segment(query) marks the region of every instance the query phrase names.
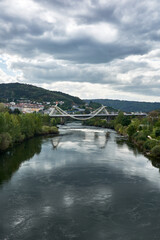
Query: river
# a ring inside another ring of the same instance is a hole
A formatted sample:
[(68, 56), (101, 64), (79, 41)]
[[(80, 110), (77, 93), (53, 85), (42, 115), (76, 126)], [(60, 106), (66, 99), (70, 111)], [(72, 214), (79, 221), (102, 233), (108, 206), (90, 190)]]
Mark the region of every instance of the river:
[[(90, 127), (85, 127), (78, 124), (70, 124), (60, 127), (60, 136), (46, 138), (42, 137), (38, 137), (27, 141), (7, 152), (0, 155), (0, 240), (68, 240), (72, 239), (91, 240), (159, 240), (160, 236), (160, 181), (159, 164), (156, 160), (152, 162), (145, 157), (135, 149), (125, 143), (122, 138), (112, 130)], [(106, 132), (110, 133), (106, 137)]]

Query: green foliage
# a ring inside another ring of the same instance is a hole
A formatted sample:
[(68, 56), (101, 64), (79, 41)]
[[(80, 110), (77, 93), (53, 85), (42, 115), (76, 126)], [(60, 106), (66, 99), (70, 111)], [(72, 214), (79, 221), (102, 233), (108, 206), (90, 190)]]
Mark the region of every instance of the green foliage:
[(50, 127), (49, 126), (45, 126), (45, 124), (42, 128), (42, 133), (45, 134), (49, 134), (50, 131)]
[(4, 132), (5, 128), (5, 121), (4, 114), (0, 113), (0, 133)]
[(131, 122), (136, 128), (137, 129), (139, 129), (137, 128), (141, 126), (141, 123), (139, 119), (137, 118), (133, 118)]
[(57, 124), (57, 122), (55, 118), (52, 118), (50, 121), (51, 126), (56, 126)]
[(125, 126), (120, 125), (119, 130), (118, 128), (118, 132), (122, 135), (126, 136), (127, 134), (127, 127)]
[(160, 120), (159, 118), (155, 124), (155, 126), (160, 128)]
[(125, 116), (123, 112), (120, 112), (116, 118), (115, 121), (115, 125), (120, 124), (123, 126), (128, 126), (131, 122), (130, 117), (126, 116)]
[(42, 133), (45, 134), (54, 134), (52, 133), (57, 134), (58, 134), (58, 129), (57, 128), (53, 126), (54, 127), (44, 126), (42, 128)]
[(146, 141), (147, 139), (147, 135), (142, 131), (138, 132), (138, 133), (136, 137), (136, 140), (139, 141)]
[(104, 119), (97, 118), (91, 119), (85, 122), (85, 124), (95, 126), (100, 126), (105, 127), (103, 126), (109, 127), (114, 126), (114, 129), (119, 133), (125, 136), (129, 135), (130, 140), (142, 151), (144, 152), (151, 153), (149, 154), (156, 157), (160, 157), (160, 128), (159, 124), (160, 120), (160, 113), (156, 111), (151, 114), (152, 116), (152, 120), (150, 116), (146, 118), (142, 119), (137, 118), (129, 119), (121, 112), (119, 114), (115, 120), (109, 122), (104, 122), (103, 123)]
[(9, 133), (5, 132), (3, 133), (1, 133), (0, 136), (0, 150), (6, 150), (12, 143), (12, 139)]
[(154, 146), (151, 150), (151, 155), (155, 157), (160, 157), (160, 145), (158, 145)]
[(155, 137), (159, 137), (160, 135), (160, 128), (157, 128), (155, 131)]
[(97, 117), (98, 118), (93, 118), (85, 121), (84, 120), (83, 125), (93, 126), (107, 128), (108, 127), (112, 127), (111, 123), (107, 122), (107, 120), (105, 119), (101, 119)]
[[(30, 138), (36, 135), (51, 133), (58, 133), (58, 130), (55, 125), (56, 125), (56, 120), (54, 119), (50, 119), (50, 117), (45, 115), (44, 116), (36, 113), (29, 114), (10, 114), (7, 112), (2, 112), (4, 113), (0, 113), (0, 151), (6, 150), (6, 149), (14, 143), (18, 142), (22, 142), (25, 139)], [(45, 125), (45, 127), (42, 126)]]
[(89, 106), (90, 107), (94, 109), (96, 109), (102, 106), (100, 105), (102, 104), (92, 101), (90, 101)]
[(127, 129), (127, 133), (129, 136), (129, 137), (133, 136), (133, 135), (136, 131), (137, 130), (135, 125), (131, 124), (130, 124)]
[(120, 128), (123, 126), (119, 123), (116, 125), (115, 124), (115, 129), (118, 133), (120, 130)]
[(17, 108), (12, 111), (10, 108), (9, 113), (14, 114), (20, 114), (21, 113), (19, 109)]
[(153, 147), (157, 145), (157, 141), (155, 140), (148, 139), (144, 144), (144, 149), (148, 151), (150, 151)]
[(50, 125), (50, 120), (51, 122), (49, 115), (47, 114), (46, 113), (43, 117), (43, 125)]
[(6, 112), (7, 110), (7, 109), (3, 103), (0, 103), (0, 114), (2, 112)]

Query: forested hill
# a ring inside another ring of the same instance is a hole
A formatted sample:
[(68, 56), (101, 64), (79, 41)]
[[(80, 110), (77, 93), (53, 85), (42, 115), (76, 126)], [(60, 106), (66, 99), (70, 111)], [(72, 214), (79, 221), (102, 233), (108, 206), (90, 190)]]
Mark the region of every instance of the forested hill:
[(139, 111), (145, 112), (149, 112), (151, 111), (160, 109), (160, 103), (158, 102), (153, 102), (155, 103), (149, 102), (143, 102), (133, 101), (119, 100), (101, 99), (93, 99), (91, 100), (84, 100), (87, 102), (93, 101), (104, 105), (107, 106), (120, 110), (127, 112), (137, 112), (135, 111), (141, 112)]
[(43, 102), (52, 102), (50, 103), (57, 101), (63, 101), (66, 103), (70, 103), (81, 104), (85, 103), (82, 100), (77, 97), (74, 97), (70, 95), (61, 92), (55, 91), (51, 91), (38, 87), (32, 85), (16, 83), (9, 83), (7, 84), (0, 84), (0, 102), (13, 101), (15, 101), (21, 98), (22, 98), (34, 101)]

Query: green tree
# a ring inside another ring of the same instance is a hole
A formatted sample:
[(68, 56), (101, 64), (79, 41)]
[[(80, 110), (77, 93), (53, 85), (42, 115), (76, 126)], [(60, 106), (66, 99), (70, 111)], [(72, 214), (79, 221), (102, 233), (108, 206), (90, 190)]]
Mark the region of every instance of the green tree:
[(1, 133), (0, 136), (0, 150), (3, 151), (7, 149), (11, 144), (12, 143), (12, 139), (9, 133), (5, 132), (3, 133)]
[(4, 132), (6, 128), (5, 124), (5, 120), (4, 115), (3, 113), (0, 113), (0, 133)]
[(129, 116), (125, 116), (123, 112), (119, 112), (119, 113), (115, 120), (115, 124), (121, 124), (123, 126), (128, 126), (131, 122), (130, 117)]
[(160, 135), (160, 128), (157, 128), (155, 131), (155, 137), (159, 137)]
[(0, 113), (4, 112), (8, 111), (7, 110), (6, 106), (2, 103), (0, 103)]
[(136, 131), (137, 130), (135, 125), (131, 124), (130, 124), (127, 129), (127, 133), (129, 136), (130, 137), (134, 136), (133, 135)]
[(151, 150), (151, 155), (153, 155), (155, 157), (160, 157), (160, 145), (158, 145), (154, 146)]

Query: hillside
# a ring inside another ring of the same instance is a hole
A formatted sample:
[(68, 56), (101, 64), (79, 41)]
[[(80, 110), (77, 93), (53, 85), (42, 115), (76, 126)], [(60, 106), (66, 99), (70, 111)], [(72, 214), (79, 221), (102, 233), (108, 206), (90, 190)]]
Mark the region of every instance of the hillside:
[(63, 101), (68, 104), (74, 103), (77, 104), (83, 104), (84, 102), (80, 99), (78, 97), (74, 97), (70, 95), (61, 92), (55, 91), (50, 91), (42, 88), (27, 84), (13, 83), (9, 83), (7, 84), (0, 84), (0, 102), (14, 101), (15, 101), (22, 98), (34, 101), (41, 102), (48, 102)]
[(133, 101), (119, 100), (101, 99), (94, 99), (90, 100), (85, 100), (87, 103), (91, 101), (93, 101), (104, 105), (110, 107), (127, 112), (142, 112), (149, 112), (155, 110), (160, 109), (160, 103), (158, 102), (143, 102)]

